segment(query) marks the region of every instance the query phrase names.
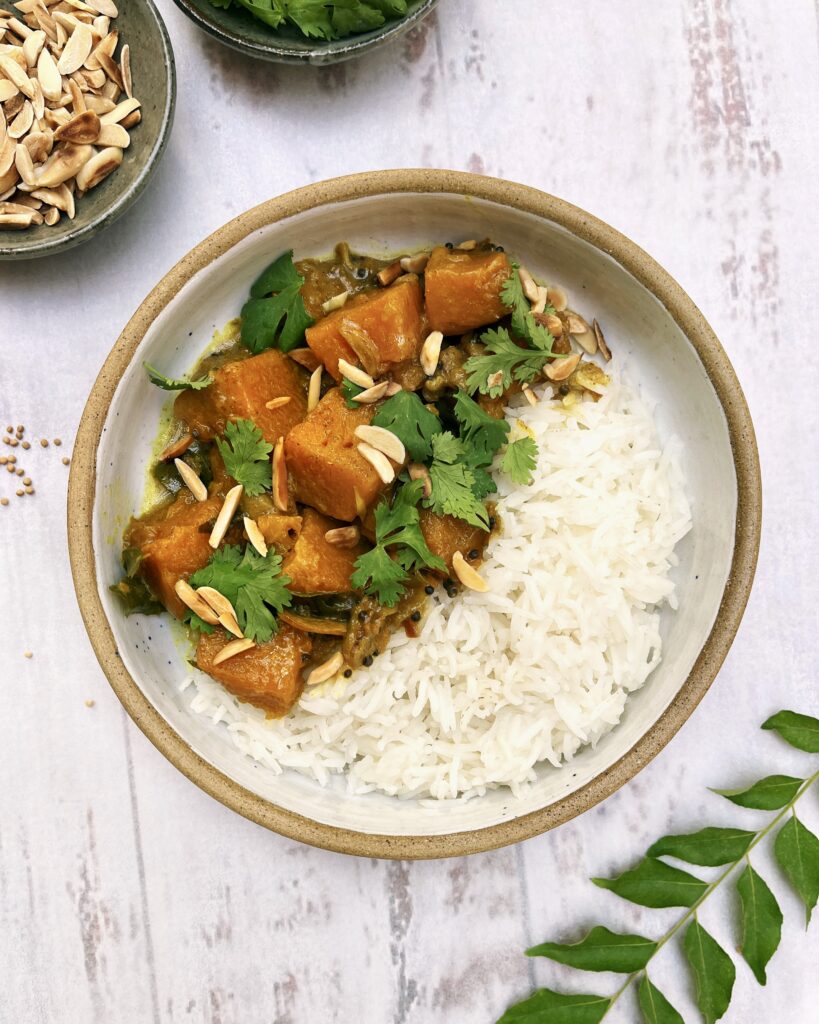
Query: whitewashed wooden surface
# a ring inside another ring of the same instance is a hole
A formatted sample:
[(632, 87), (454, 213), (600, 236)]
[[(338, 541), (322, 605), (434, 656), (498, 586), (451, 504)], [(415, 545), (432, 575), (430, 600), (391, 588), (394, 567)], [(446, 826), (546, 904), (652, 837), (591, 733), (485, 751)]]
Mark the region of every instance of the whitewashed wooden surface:
[[(784, 705), (819, 714), (819, 662), (816, 639), (819, 560), (817, 289), (817, 10), (812, 0), (596, 0), (442, 0), (438, 13), (407, 40), (363, 61), (323, 71), (251, 63), (198, 33), (168, 0), (160, 0), (176, 52), (180, 85), (174, 137), (149, 194), (117, 225), (83, 249), (43, 262), (0, 266), (0, 419), (67, 442), (60, 452), (35, 448), (23, 462), (38, 486), (36, 496), (0, 509), (0, 583), (4, 602), (0, 747), (0, 1018), (4, 1022), (278, 1024), (325, 1021), (460, 1024), (495, 1021), (507, 1004), (543, 983), (587, 981), (521, 955), (535, 941), (572, 938), (595, 920), (649, 931), (676, 913), (641, 911), (591, 887), (586, 876), (624, 869), (660, 833), (749, 819), (706, 793), (706, 786), (738, 784), (775, 769), (798, 773), (806, 759), (756, 730), (765, 716)], [(168, 765), (126, 718), (93, 658), (74, 601), (63, 534), (66, 469), (61, 465), (95, 374), (122, 326), (155, 281), (196, 242), (235, 213), (294, 186), (348, 171), (416, 165), (471, 169), (536, 185), (601, 215), (643, 245), (689, 290), (721, 337), (745, 386), (760, 437), (767, 516), (757, 584), (737, 642), (714, 687), (685, 729), (648, 769), (604, 805), (555, 832), (505, 851), (452, 862), (406, 864), (359, 861), (299, 846), (250, 824), (205, 796)], [(819, 923), (805, 936), (797, 903), (772, 872), (786, 915), (783, 943), (762, 991), (741, 962), (730, 1022), (816, 1021)], [(693, 1021), (691, 985), (669, 949), (654, 975)], [(729, 948), (737, 940), (737, 911), (733, 901), (717, 898), (701, 918)], [(611, 1020), (635, 1021), (635, 1005), (625, 999)], [(813, 795), (804, 816), (819, 825), (819, 801)], [(615, 978), (590, 978), (592, 990), (613, 989)], [(1, 473), (0, 493), (11, 494), (12, 478)]]

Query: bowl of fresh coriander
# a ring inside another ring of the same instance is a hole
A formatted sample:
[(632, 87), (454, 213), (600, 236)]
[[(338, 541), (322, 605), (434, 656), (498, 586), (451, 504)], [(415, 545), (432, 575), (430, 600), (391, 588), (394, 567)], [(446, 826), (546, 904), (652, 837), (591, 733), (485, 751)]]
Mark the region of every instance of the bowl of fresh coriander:
[(327, 65), (358, 57), (401, 36), (419, 23), (436, 6), (437, 0), (336, 0), (320, 4), (313, 0), (175, 0), (178, 7), (204, 30), (221, 42), (249, 56), (279, 63)]

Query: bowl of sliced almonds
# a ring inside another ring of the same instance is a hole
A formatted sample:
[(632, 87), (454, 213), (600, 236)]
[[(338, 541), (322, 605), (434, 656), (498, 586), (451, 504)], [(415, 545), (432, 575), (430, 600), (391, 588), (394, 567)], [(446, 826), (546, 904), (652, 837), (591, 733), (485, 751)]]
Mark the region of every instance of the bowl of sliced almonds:
[(0, 0), (0, 259), (31, 258), (62, 251), (87, 240), (123, 213), (142, 194), (163, 152), (172, 124), (176, 88), (173, 54), (165, 26), (151, 0), (119, 6), (112, 0), (20, 0), (13, 4)]

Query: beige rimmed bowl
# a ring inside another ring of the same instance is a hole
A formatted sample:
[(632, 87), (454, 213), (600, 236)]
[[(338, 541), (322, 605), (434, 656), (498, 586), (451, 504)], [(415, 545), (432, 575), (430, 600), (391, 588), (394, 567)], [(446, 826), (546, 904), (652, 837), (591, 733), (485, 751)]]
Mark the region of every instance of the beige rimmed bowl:
[[(98, 660), (125, 709), (157, 748), (194, 783), (229, 807), (272, 830), (310, 844), (351, 854), (395, 858), (429, 858), (469, 854), (520, 841), (563, 823), (609, 796), (650, 761), (686, 721), (716, 676), (734, 638), (751, 589), (760, 537), (761, 494), (757, 447), (747, 405), (728, 358), (701, 313), (674, 280), (638, 246), (590, 214), (533, 188), (476, 175), (438, 170), (399, 170), (349, 176), (308, 186), (262, 204), (225, 225), (185, 256), (154, 288), (123, 331), (96, 380), (82, 418), (72, 460), (68, 506), (69, 551), (80, 609)], [(656, 403), (659, 430), (679, 438), (695, 527), (679, 546), (680, 564), (675, 572), (681, 609), (662, 613), (663, 659), (644, 687), (630, 698), (619, 726), (560, 770), (543, 766), (526, 794), (517, 798), (503, 788), (469, 801), (434, 802), (347, 793), (343, 777), (326, 788), (293, 771), (277, 775), (238, 753), (224, 728), (189, 710), (191, 694), (179, 690), (191, 671), (165, 619), (122, 618), (107, 589), (118, 578), (121, 528), (138, 507), (159, 415), (167, 397), (147, 384), (141, 364), (147, 361), (176, 376), (191, 368), (215, 329), (237, 314), (250, 282), (275, 255), (294, 247), (297, 256), (325, 253), (341, 238), (362, 251), (390, 253), (443, 240), (487, 236), (503, 244), (540, 276), (566, 286), (578, 311), (599, 317), (619, 367)]]

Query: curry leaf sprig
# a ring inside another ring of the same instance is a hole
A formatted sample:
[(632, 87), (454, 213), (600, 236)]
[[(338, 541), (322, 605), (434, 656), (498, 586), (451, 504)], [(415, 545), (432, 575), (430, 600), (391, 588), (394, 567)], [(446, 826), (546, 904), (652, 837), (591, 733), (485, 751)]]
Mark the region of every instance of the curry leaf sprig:
[(305, 278), (300, 275), (293, 261), (293, 250), (281, 255), (260, 274), (250, 289), (250, 296), (241, 310), (241, 342), (251, 351), (257, 354), (271, 347), (276, 347), (285, 352), (289, 352), (301, 343), (305, 331), (314, 322), (306, 310), (301, 293)]
[[(723, 1017), (729, 1006), (736, 977), (735, 962), (698, 920), (698, 909), (739, 868), (736, 886), (740, 907), (741, 933), (738, 949), (760, 985), (765, 985), (767, 966), (779, 946), (783, 916), (773, 891), (751, 864), (750, 853), (777, 828), (772, 852), (783, 872), (805, 906), (807, 925), (819, 897), (819, 839), (796, 817), (795, 805), (819, 778), (818, 770), (803, 778), (780, 775), (767, 776), (747, 788), (714, 791), (739, 807), (778, 812), (761, 830), (707, 827), (688, 835), (667, 835), (652, 845), (637, 866), (612, 879), (594, 878), (594, 883), (637, 905), (650, 908), (681, 907), (686, 911), (659, 939), (612, 932), (602, 926), (594, 927), (584, 938), (572, 944), (545, 942), (526, 951), (528, 956), (541, 956), (576, 969), (588, 971), (609, 971), (626, 975), (624, 982), (612, 995), (568, 994), (544, 988), (508, 1009), (497, 1024), (599, 1024), (628, 988), (634, 984), (644, 1024), (684, 1024), (684, 1019), (648, 977), (647, 968), (658, 952), (683, 928), (682, 949), (695, 980), (697, 1003), (704, 1022), (711, 1024)], [(773, 731), (792, 746), (810, 753), (819, 753), (819, 719), (789, 711), (780, 711), (765, 722), (761, 728)], [(724, 868), (710, 883), (659, 858), (671, 858), (696, 866)]]

